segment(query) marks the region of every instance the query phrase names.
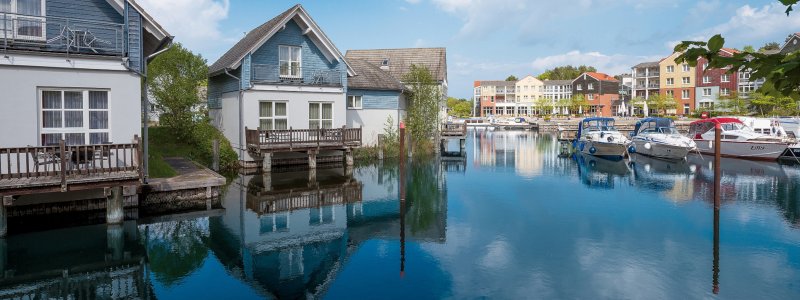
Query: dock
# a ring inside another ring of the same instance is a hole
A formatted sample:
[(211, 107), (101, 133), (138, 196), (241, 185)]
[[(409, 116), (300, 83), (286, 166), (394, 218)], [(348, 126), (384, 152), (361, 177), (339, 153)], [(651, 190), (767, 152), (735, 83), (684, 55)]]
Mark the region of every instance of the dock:
[(445, 152), (447, 143), (450, 139), (455, 139), (459, 140), (460, 151), (463, 152), (465, 149), (466, 145), (467, 123), (446, 123), (441, 125), (440, 130), (439, 149), (441, 153)]
[(287, 153), (296, 152), (308, 154), (308, 169), (316, 169), (317, 163), (317, 156), (320, 151), (342, 151), (344, 164), (351, 168), (353, 164), (352, 149), (362, 146), (362, 128), (348, 128), (344, 127), (329, 129), (293, 129), (275, 130), (245, 129), (246, 142), (248, 154), (261, 162), (262, 171), (267, 173), (272, 172), (272, 163), (273, 155), (277, 153)]

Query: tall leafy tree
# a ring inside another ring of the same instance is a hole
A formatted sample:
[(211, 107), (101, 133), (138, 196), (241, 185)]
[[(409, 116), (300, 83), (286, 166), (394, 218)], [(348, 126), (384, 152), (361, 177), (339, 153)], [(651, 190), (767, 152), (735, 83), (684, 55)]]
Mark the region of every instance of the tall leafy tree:
[(513, 75), (509, 75), (505, 80), (506, 81), (518, 81), (518, 78), (517, 77)]
[(650, 96), (647, 100), (648, 107), (651, 109), (655, 109), (659, 114), (666, 115), (668, 110), (672, 109), (676, 109), (678, 107), (678, 103), (676, 99), (672, 96), (664, 94), (656, 94)]
[(456, 117), (465, 118), (470, 116), (472, 112), (472, 103), (465, 99), (459, 99), (451, 97), (447, 98), (447, 103), (449, 114)]
[(719, 104), (714, 107), (715, 111), (725, 112), (736, 115), (742, 115), (746, 114), (750, 112), (750, 99), (742, 97), (737, 93), (734, 92), (727, 96), (720, 96)]
[(759, 49), (759, 52), (767, 50), (779, 50), (781, 46), (780, 45), (779, 43), (775, 42), (769, 42), (767, 43)]
[(439, 102), (441, 98), (441, 90), (428, 68), (424, 66), (420, 66), (412, 64), (408, 73), (403, 76), (403, 81), (411, 92), (407, 98), (409, 102), (406, 118), (407, 126), (415, 143), (428, 143), (437, 131), (439, 122)]
[(538, 76), (538, 79), (543, 80), (569, 80), (577, 78), (581, 74), (585, 72), (597, 72), (596, 68), (589, 66), (582, 65), (577, 67), (570, 65), (561, 66), (546, 70)]
[(148, 64), (148, 79), (147, 84), (150, 93), (161, 110), (160, 123), (174, 130), (175, 134), (183, 138), (189, 137), (195, 121), (202, 117), (197, 115), (202, 113), (195, 108), (204, 101), (203, 89), (207, 84), (208, 67), (204, 58), (198, 54), (193, 53), (179, 44), (175, 44), (169, 50), (158, 56)]

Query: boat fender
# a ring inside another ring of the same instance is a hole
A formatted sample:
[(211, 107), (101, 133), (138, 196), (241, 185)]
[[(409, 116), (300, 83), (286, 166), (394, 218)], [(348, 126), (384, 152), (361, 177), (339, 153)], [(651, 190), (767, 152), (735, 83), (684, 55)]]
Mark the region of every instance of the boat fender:
[(593, 154), (597, 152), (595, 151), (597, 151), (595, 147), (591, 146), (589, 150), (590, 154)]
[(630, 153), (636, 153), (636, 148), (633, 146), (629, 146), (628, 151)]
[(708, 144), (709, 144), (709, 148), (712, 149), (713, 149), (714, 143), (713, 145), (713, 141), (709, 141)]
[(649, 142), (647, 143), (645, 143), (644, 148), (648, 150), (650, 150), (652, 146), (651, 145)]

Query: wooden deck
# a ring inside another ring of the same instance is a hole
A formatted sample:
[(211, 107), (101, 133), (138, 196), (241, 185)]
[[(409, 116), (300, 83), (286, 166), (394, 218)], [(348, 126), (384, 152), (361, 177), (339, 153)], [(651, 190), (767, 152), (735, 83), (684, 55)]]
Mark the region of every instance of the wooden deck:
[(267, 191), (263, 191), (255, 190), (254, 187), (248, 187), (247, 202), (247, 208), (252, 210), (260, 215), (281, 212), (291, 211), (299, 209), (312, 208), (338, 204), (342, 204), (358, 202), (362, 202), (362, 184), (356, 181), (350, 181), (343, 184), (334, 184), (315, 187), (299, 188), (287, 190)]
[(62, 192), (109, 187), (125, 185), (139, 185), (143, 179), (142, 158), (141, 149), (138, 137), (134, 137), (134, 143), (128, 144), (114, 144), (92, 145), (66, 146), (62, 140), (58, 146), (0, 148), (0, 196), (14, 196), (41, 193)]
[(361, 128), (349, 128), (343, 127), (332, 129), (299, 129), (277, 130), (263, 130), (245, 129), (246, 133), (246, 142), (248, 151), (252, 153), (301, 152), (312, 150), (345, 150), (360, 147), (362, 144), (362, 132)]
[(442, 138), (465, 138), (466, 136), (467, 125), (464, 123), (454, 123), (450, 124), (442, 124), (440, 134)]

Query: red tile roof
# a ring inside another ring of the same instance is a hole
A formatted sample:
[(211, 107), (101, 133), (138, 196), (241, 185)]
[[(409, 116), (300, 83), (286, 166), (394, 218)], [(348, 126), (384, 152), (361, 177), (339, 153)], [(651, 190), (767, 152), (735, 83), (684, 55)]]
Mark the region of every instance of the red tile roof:
[(609, 75), (604, 73), (594, 72), (586, 72), (586, 74), (598, 80), (603, 81), (610, 81), (617, 82), (618, 80), (612, 76)]

